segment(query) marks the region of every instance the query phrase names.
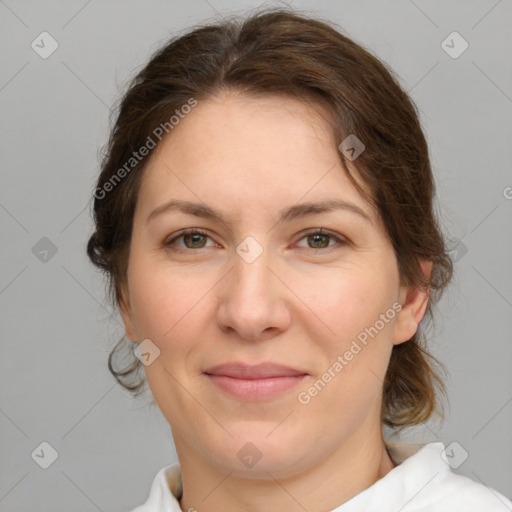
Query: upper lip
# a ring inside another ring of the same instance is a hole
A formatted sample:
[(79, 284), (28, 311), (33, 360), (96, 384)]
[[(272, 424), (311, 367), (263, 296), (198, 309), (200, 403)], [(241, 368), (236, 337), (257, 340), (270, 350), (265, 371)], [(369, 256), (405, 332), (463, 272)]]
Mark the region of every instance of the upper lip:
[(232, 362), (234, 363), (226, 363), (211, 367), (204, 371), (205, 374), (214, 375), (221, 375), (241, 379), (259, 379), (275, 377), (286, 377), (304, 375), (308, 373), (284, 365), (271, 363), (263, 363), (255, 365), (244, 363)]

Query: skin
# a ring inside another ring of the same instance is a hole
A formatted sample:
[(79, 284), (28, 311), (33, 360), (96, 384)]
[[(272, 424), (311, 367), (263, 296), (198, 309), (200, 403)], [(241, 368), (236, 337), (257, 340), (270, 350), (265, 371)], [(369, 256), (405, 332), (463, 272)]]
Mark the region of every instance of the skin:
[[(217, 511), (316, 511), (333, 509), (385, 476), (394, 466), (385, 448), (381, 420), (382, 386), (393, 345), (408, 341), (415, 333), (427, 306), (428, 293), (401, 285), (395, 254), (377, 212), (362, 198), (346, 176), (326, 121), (328, 114), (322, 107), (279, 96), (253, 97), (225, 92), (197, 104), (152, 154), (144, 174), (135, 212), (125, 293), (120, 305), (127, 337), (133, 341), (151, 340), (161, 352), (144, 370), (155, 402), (171, 426), (183, 479), (182, 510)], [(233, 361), (281, 363), (309, 373), (299, 385), (275, 397), (260, 401), (246, 401), (225, 395), (203, 372), (207, 367)], [(403, 308), (308, 404), (301, 404), (296, 396), (318, 380), (365, 328), (371, 327), (397, 301)], [(343, 208), (278, 222), (278, 214), (283, 207), (331, 198), (342, 199), (362, 208), (369, 220)], [(226, 223), (173, 210), (145, 221), (153, 210), (173, 198), (207, 205), (223, 213)], [(249, 264), (235, 250), (247, 236), (253, 236), (264, 252)], [(249, 441), (262, 455), (253, 467), (243, 465), (236, 454)], [(202, 228), (208, 236), (175, 238), (183, 228)], [(303, 234), (311, 228), (327, 230), (334, 237)]]

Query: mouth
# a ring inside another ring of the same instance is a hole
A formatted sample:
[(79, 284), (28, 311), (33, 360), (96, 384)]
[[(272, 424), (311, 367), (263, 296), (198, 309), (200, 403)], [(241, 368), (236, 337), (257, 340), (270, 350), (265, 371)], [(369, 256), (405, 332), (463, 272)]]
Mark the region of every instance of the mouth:
[(255, 401), (268, 399), (283, 393), (299, 384), (308, 374), (306, 372), (281, 365), (267, 363), (250, 366), (244, 363), (229, 363), (207, 369), (204, 373), (216, 387), (231, 396), (248, 401)]

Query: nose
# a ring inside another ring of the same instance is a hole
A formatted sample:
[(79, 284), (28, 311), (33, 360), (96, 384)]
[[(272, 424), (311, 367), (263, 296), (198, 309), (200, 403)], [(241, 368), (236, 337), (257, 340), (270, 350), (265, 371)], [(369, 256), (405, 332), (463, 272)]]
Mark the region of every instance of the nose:
[(269, 252), (265, 250), (256, 260), (249, 263), (237, 254), (233, 256), (233, 268), (219, 284), (218, 293), (219, 303), (217, 313), (217, 321), (221, 330), (231, 334), (236, 333), (237, 337), (253, 341), (271, 338), (286, 330), (289, 326), (291, 321), (290, 306), (288, 302), (291, 293), (278, 274), (272, 267), (277, 267), (272, 261)]

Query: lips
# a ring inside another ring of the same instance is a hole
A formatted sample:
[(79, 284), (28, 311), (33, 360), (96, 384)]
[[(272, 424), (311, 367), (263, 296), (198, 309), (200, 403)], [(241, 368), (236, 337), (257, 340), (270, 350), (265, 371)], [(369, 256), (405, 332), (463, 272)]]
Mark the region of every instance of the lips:
[(306, 372), (278, 364), (266, 363), (255, 365), (248, 365), (244, 363), (227, 363), (207, 369), (204, 373), (216, 387), (232, 397), (246, 401), (253, 401), (269, 399), (281, 394), (294, 387), (308, 375)]
[(246, 380), (273, 378), (280, 377), (291, 377), (295, 376), (306, 375), (306, 372), (294, 369), (283, 365), (268, 363), (264, 363), (256, 365), (250, 365), (242, 363), (226, 363), (208, 369), (204, 373), (211, 375), (220, 375), (240, 379), (248, 379)]

